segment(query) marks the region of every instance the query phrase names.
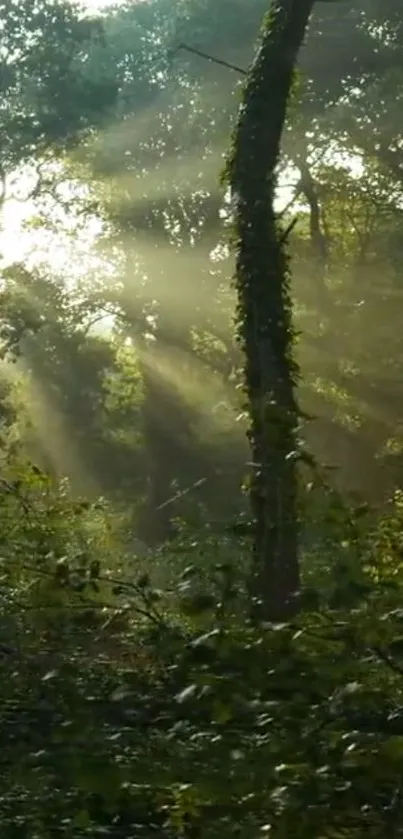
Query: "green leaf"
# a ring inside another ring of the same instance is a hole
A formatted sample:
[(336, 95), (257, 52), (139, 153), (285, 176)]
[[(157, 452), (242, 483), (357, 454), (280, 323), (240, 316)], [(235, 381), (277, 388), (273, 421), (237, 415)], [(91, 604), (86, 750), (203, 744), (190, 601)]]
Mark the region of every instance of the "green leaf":
[(192, 646), (196, 648), (201, 645), (204, 646), (210, 641), (215, 640), (221, 634), (219, 629), (215, 629), (198, 637), (193, 641)]
[(396, 638), (389, 644), (388, 651), (390, 654), (398, 656), (403, 656), (403, 635)]
[(196, 696), (198, 690), (198, 686), (196, 684), (192, 684), (179, 693), (176, 697), (176, 701), (181, 704), (192, 699)]
[(221, 724), (225, 724), (230, 721), (233, 717), (233, 712), (230, 706), (226, 703), (216, 701), (213, 706), (213, 718), (217, 723)]
[(87, 810), (85, 809), (80, 809), (76, 814), (73, 819), (73, 823), (76, 828), (83, 830), (85, 830), (89, 828), (91, 824), (91, 819)]
[(394, 736), (382, 744), (379, 750), (379, 756), (385, 758), (393, 763), (403, 763), (403, 736)]
[(45, 682), (53, 680), (53, 679), (57, 678), (58, 674), (58, 670), (52, 670), (47, 673), (42, 677), (42, 681)]
[(184, 614), (190, 617), (200, 615), (203, 613), (214, 609), (216, 602), (215, 598), (211, 595), (205, 594), (196, 594), (191, 597), (181, 599), (181, 608)]

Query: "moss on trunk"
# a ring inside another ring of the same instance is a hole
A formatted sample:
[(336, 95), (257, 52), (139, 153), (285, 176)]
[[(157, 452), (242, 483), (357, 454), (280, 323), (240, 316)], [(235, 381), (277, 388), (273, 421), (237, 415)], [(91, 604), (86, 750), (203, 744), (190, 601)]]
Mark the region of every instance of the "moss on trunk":
[(271, 620), (284, 620), (296, 610), (299, 585), (297, 506), (297, 460), (298, 412), (295, 395), (298, 372), (293, 356), (294, 337), (290, 296), (287, 245), (274, 211), (277, 166), (288, 101), (293, 84), (295, 66), (314, 0), (276, 0), (264, 23), (261, 44), (247, 78), (227, 172), (234, 203), (234, 228), (236, 240), (236, 275), (238, 338), (245, 357), (244, 381), (247, 409), (250, 416), (250, 436), (254, 466), (250, 489), (250, 497), (255, 526), (253, 569), (253, 595), (260, 603), (260, 617)]

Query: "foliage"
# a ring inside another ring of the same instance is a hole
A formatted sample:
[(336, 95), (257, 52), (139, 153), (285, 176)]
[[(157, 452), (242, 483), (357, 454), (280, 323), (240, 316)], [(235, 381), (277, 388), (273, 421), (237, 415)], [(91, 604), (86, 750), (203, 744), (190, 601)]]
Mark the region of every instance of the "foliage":
[[(298, 331), (293, 347), (300, 370), (301, 432), (306, 441), (298, 471), (300, 613), (287, 623), (251, 625), (248, 583), (253, 529), (246, 502), (252, 467), (241, 397), (243, 357), (234, 340), (233, 264), (227, 239), (232, 207), (219, 182), (224, 152), (236, 117), (240, 88), (267, 4), (261, 0), (159, 0), (122, 4), (100, 16), (84, 14), (71, 2), (1, 2), (1, 174), (6, 180), (2, 206), (5, 230), (18, 202), (8, 201), (11, 181), (20, 184), (27, 210), (31, 252), (26, 260), (15, 238), (15, 263), (1, 266), (0, 495), (0, 830), (5, 839), (95, 836), (176, 839), (214, 839), (219, 836), (315, 839), (399, 837), (402, 832), (402, 618), (401, 239), (402, 173), (400, 131), (402, 18), (398, 0), (316, 3), (301, 56), (278, 165), (273, 224), (289, 233), (290, 291)], [(222, 65), (182, 48), (184, 44), (221, 60)], [(272, 329), (279, 327), (278, 306), (273, 305)]]
[(1, 172), (7, 175), (17, 166), (56, 146), (71, 142), (77, 133), (91, 126), (105, 108), (113, 105), (116, 94), (116, 85), (112, 79), (107, 80), (86, 78), (86, 59), (92, 43), (102, 41), (102, 26), (79, 16), (79, 8), (72, 3), (62, 3), (51, 0), (35, 3), (29, 0), (16, 4), (10, 0), (5, 0), (0, 6), (2, 41), (1, 68), (2, 116), (1, 141), (2, 151)]
[[(111, 579), (106, 565), (87, 564), (87, 577), (82, 575), (82, 556), (71, 543), (68, 557), (56, 558), (67, 542), (64, 533), (78, 531), (81, 517), (94, 516), (93, 508), (70, 504), (65, 496), (46, 493), (43, 477), (30, 467), (3, 495), (2, 528), (9, 546), (2, 563), (2, 683), (0, 709), (3, 775), (0, 803), (3, 835), (73, 835), (204, 836), (261, 834), (308, 836), (379, 835), (399, 823), (401, 759), (400, 562), (394, 552), (392, 576), (388, 552), (401, 531), (401, 498), (397, 498), (389, 514), (361, 538), (354, 558), (337, 554), (341, 510), (331, 505), (337, 523), (333, 545), (333, 580), (292, 624), (252, 628), (243, 617), (242, 579), (227, 562), (213, 567), (204, 583), (197, 577), (202, 545), (188, 546), (188, 560), (196, 563), (182, 572), (170, 592), (154, 591), (144, 571), (129, 579)], [(22, 498), (30, 510), (16, 527), (15, 508)], [(6, 531), (10, 519), (15, 524), (12, 544)]]

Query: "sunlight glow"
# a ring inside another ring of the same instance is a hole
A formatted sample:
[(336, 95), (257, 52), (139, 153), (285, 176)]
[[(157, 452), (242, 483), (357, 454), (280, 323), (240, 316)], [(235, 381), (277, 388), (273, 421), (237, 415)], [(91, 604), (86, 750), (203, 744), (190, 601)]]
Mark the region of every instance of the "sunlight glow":
[[(91, 13), (112, 8), (116, 6), (123, 5), (124, 0), (79, 0), (79, 4), (87, 11), (91, 12)], [(134, 2), (141, 2), (141, 0), (134, 0)]]
[(49, 388), (45, 388), (36, 375), (30, 370), (29, 359), (20, 359), (17, 366), (22, 374), (21, 398), (23, 406), (22, 411), (27, 425), (24, 436), (35, 446), (39, 447), (55, 474), (59, 479), (66, 476), (74, 482), (75, 489), (80, 493), (94, 497), (99, 496), (99, 488), (91, 475), (86, 471), (82, 456), (76, 444), (66, 420), (54, 403)]
[(209, 434), (222, 433), (239, 435), (239, 430), (235, 423), (236, 414), (239, 410), (239, 406), (235, 404), (233, 388), (225, 384), (218, 373), (214, 374), (195, 354), (163, 345), (150, 344), (145, 352), (141, 354), (142, 361), (147, 366), (164, 382), (183, 399), (184, 403), (195, 409), (204, 430), (204, 435)]

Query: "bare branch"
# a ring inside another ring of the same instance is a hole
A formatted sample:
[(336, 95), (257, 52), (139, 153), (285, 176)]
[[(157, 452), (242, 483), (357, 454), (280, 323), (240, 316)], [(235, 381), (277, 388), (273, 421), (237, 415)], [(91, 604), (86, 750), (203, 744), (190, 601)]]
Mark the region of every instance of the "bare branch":
[(298, 217), (294, 217), (286, 228), (281, 235), (281, 240), (280, 238), (281, 243), (285, 243), (298, 221)]
[(322, 228), (321, 219), (321, 211), (315, 182), (307, 163), (306, 160), (299, 160), (297, 164), (301, 173), (300, 190), (307, 200), (310, 210), (310, 227), (311, 243), (316, 254), (325, 267), (328, 255), (328, 244)]
[(245, 69), (219, 58), (213, 56), (198, 49), (194, 47), (191, 47), (183, 43), (182, 43), (177, 46), (177, 51), (184, 50), (188, 52), (199, 56), (211, 62), (225, 67), (243, 76), (247, 76), (247, 72)]
[(379, 646), (371, 647), (371, 652), (375, 653), (376, 657), (386, 665), (396, 674), (403, 677), (403, 668), (386, 652)]

